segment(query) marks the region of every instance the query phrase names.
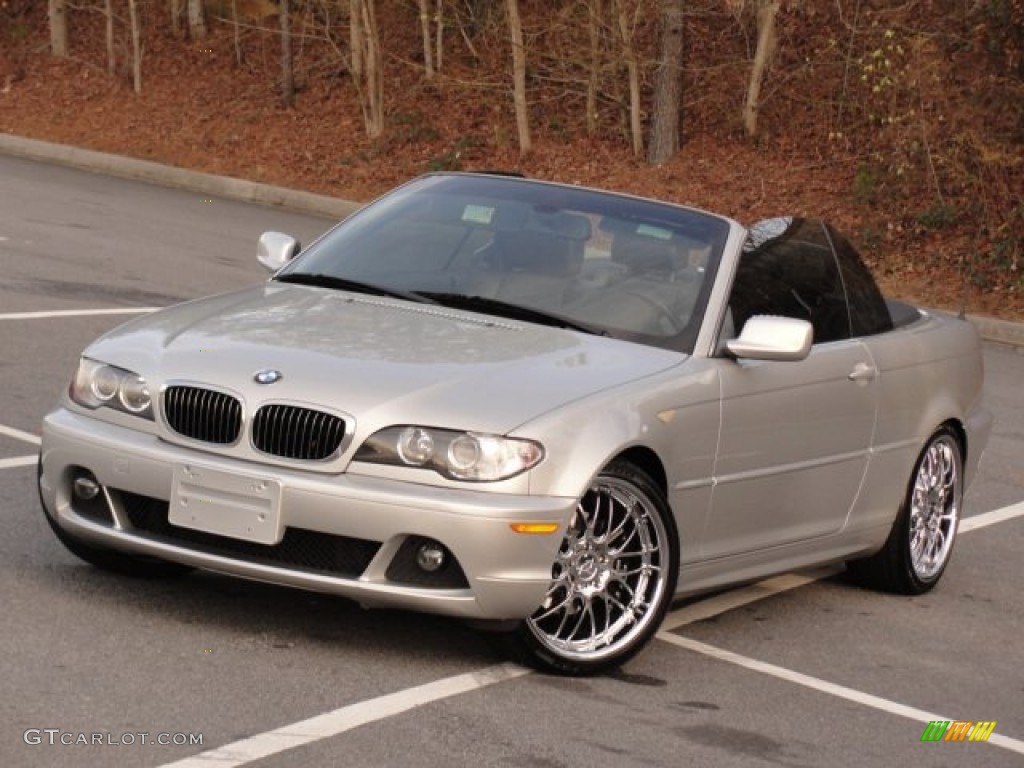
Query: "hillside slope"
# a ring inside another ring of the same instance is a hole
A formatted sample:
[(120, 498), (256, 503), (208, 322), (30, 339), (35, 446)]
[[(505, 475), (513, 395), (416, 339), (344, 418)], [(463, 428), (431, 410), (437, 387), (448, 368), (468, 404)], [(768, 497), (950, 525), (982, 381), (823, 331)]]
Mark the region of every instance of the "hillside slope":
[[(784, 213), (825, 216), (859, 243), (890, 292), (935, 305), (955, 307), (969, 284), (971, 310), (1013, 319), (1024, 317), (1024, 8), (1020, 0), (874, 2), (866, 0), (790, 2), (780, 14), (778, 48), (766, 79), (756, 139), (744, 135), (740, 117), (756, 36), (755, 17), (736, 0), (691, 0), (687, 19), (682, 152), (656, 169), (633, 157), (629, 145), (627, 73), (613, 18), (596, 27), (599, 95), (593, 132), (587, 129), (585, 94), (592, 59), (586, 0), (558, 4), (523, 0), (534, 151), (522, 158), (518, 152), (510, 91), (510, 54), (501, 2), (446, 2), (441, 77), (426, 81), (416, 4), (408, 0), (376, 0), (385, 72), (385, 134), (375, 142), (366, 137), (357, 92), (347, 70), (347, 3), (292, 1), (297, 98), (293, 108), (281, 107), (278, 91), (280, 52), (275, 6), (267, 0), (237, 0), (238, 22), (227, 19), (232, 3), (210, 3), (210, 36), (199, 41), (173, 34), (164, 2), (141, 0), (144, 41), (142, 93), (131, 91), (129, 34), (124, 18), (115, 22), (116, 75), (108, 76), (102, 4), (85, 2), (69, 14), (70, 56), (62, 61), (49, 56), (45, 5), (27, 0), (0, 0), (0, 131), (76, 145), (365, 201), (405, 178), (433, 169), (516, 169), (535, 177), (606, 187), (693, 204), (746, 221)], [(644, 104), (649, 107), (656, 60), (656, 2), (631, 0)]]

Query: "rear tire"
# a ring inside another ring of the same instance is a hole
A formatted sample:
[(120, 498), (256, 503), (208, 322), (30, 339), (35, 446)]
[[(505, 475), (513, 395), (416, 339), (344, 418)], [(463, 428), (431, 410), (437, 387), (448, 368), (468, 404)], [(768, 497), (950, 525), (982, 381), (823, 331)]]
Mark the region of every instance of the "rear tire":
[(552, 580), (543, 604), (504, 641), (516, 658), (540, 670), (565, 675), (589, 675), (606, 671), (627, 662), (652, 639), (671, 603), (677, 582), (679, 557), (676, 527), (663, 493), (646, 474), (628, 462), (614, 461), (598, 476), (579, 501), (552, 568)]
[(949, 426), (941, 428), (932, 435), (915, 464), (906, 495), (885, 545), (873, 556), (848, 563), (849, 574), (854, 581), (864, 586), (894, 593), (916, 595), (929, 591), (938, 583), (950, 559), (959, 523), (963, 497), (963, 451), (958, 437)]

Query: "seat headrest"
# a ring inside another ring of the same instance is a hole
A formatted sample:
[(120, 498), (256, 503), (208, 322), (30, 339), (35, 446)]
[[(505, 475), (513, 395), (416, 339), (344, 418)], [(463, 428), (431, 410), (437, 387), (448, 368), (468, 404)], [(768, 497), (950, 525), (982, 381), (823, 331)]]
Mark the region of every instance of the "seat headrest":
[(612, 261), (623, 265), (635, 272), (658, 272), (673, 273), (677, 268), (677, 250), (671, 241), (640, 234), (627, 232), (616, 232), (613, 237), (610, 256)]

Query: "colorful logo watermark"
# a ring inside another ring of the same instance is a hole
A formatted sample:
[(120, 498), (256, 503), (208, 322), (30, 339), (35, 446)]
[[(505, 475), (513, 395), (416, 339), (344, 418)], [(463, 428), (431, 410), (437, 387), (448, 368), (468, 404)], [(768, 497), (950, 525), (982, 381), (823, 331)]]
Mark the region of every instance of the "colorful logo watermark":
[(956, 741), (960, 742), (967, 741), (983, 742), (988, 740), (997, 725), (997, 721), (931, 721), (920, 738), (920, 742)]

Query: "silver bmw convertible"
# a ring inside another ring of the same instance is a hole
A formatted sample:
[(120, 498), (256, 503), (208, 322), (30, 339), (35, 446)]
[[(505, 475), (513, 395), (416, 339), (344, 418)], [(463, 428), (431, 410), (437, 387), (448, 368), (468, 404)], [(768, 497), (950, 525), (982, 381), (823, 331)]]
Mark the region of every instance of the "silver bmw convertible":
[(366, 604), (457, 616), (493, 631), (515, 657), (552, 672), (587, 675), (621, 664), (647, 644), (675, 598), (826, 562), (845, 562), (855, 580), (885, 590), (916, 595), (934, 587), (950, 560), (964, 500), (990, 433), (992, 418), (982, 402), (982, 362), (977, 335), (969, 323), (885, 299), (851, 243), (820, 219), (776, 218), (747, 227), (723, 216), (651, 200), (494, 174), (435, 174), (405, 184), (339, 224), (304, 251), (286, 234), (267, 232), (258, 241), (258, 260), (274, 274), (267, 283), (157, 311), (108, 333), (84, 350), (63, 401), (44, 420), (38, 484), (47, 521), (70, 552), (99, 567), (136, 576), (174, 575), (195, 568), (344, 596)]

